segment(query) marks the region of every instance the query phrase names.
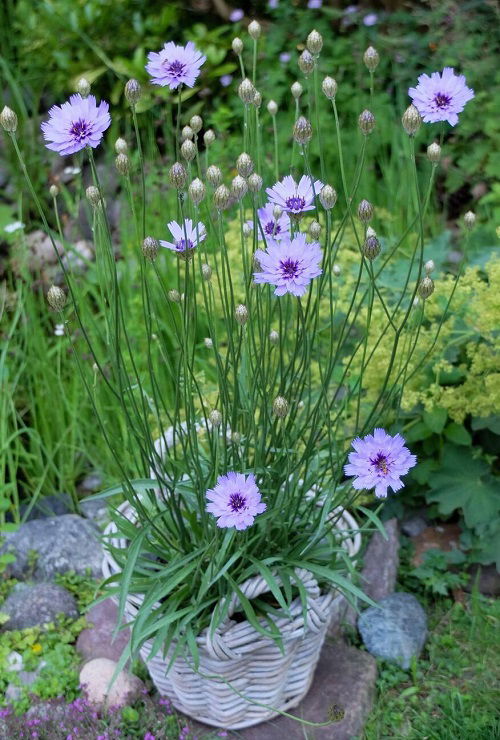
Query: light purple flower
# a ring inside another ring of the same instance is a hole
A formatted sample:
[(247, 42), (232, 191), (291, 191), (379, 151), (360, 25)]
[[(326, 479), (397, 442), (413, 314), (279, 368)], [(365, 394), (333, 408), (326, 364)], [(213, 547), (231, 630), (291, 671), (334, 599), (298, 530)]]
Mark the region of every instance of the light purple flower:
[(311, 9), (318, 9), (322, 7), (322, 0), (308, 0), (307, 8)]
[(255, 256), (262, 270), (254, 273), (254, 283), (268, 283), (275, 286), (274, 294), (281, 297), (287, 292), (299, 297), (305, 294), (311, 280), (322, 273), (320, 266), (322, 258), (322, 252), (318, 242), (307, 243), (305, 234), (299, 233), (292, 239), (288, 236), (279, 242), (269, 240), (266, 251), (257, 249)]
[(380, 498), (385, 498), (389, 487), (395, 492), (405, 486), (399, 478), (416, 465), (417, 459), (404, 445), (406, 441), (399, 433), (392, 437), (380, 428), (376, 428), (373, 433), (362, 438), (357, 438), (351, 443), (355, 451), (349, 454), (348, 461), (344, 468), (345, 474), (356, 476), (352, 482), (352, 486), (357, 490), (367, 490), (375, 488), (375, 497)]
[(234, 472), (230, 472), (225, 475), (219, 476), (215, 488), (207, 490), (206, 495), (210, 503), (207, 504), (206, 510), (218, 517), (217, 522), (218, 527), (234, 527), (238, 530), (243, 530), (252, 525), (256, 516), (266, 510), (266, 504), (262, 502), (260, 492), (255, 482), (255, 478), (252, 473), (247, 476)]
[(175, 242), (159, 240), (159, 244), (176, 252), (181, 256), (189, 258), (192, 256), (192, 252), (200, 242), (206, 238), (206, 232), (205, 227), (202, 222), (198, 223), (197, 227), (193, 225), (192, 219), (185, 219), (184, 224), (181, 225), (174, 221), (168, 222), (168, 227)]
[(458, 113), (462, 112), (466, 103), (474, 97), (474, 91), (466, 86), (465, 75), (454, 75), (454, 69), (446, 66), (441, 75), (435, 71), (430, 77), (425, 73), (418, 77), (418, 86), (409, 88), (408, 93), (424, 122), (448, 121), (453, 127), (458, 121)]
[(229, 74), (225, 74), (227, 75), (222, 75), (219, 79), (220, 84), (224, 87), (228, 87), (232, 82), (233, 80), (233, 76)]
[(279, 5), (279, 0), (268, 0), (268, 7), (271, 9), (277, 9)]
[(348, 5), (344, 10), (344, 15), (350, 15), (357, 12), (358, 8), (358, 6), (356, 5)]
[(314, 181), (314, 192), (313, 189), (313, 182), (310, 177), (303, 175), (297, 184), (291, 175), (287, 175), (271, 188), (267, 188), (266, 191), (272, 203), (279, 206), (290, 214), (299, 215), (307, 211), (314, 209), (314, 195), (319, 195), (324, 184), (319, 181)]
[(291, 54), (288, 52), (283, 52), (279, 55), (279, 59), (281, 63), (286, 64), (290, 61), (291, 57)]
[(154, 735), (150, 732), (148, 730), (144, 736), (143, 740), (155, 740), (155, 735)]
[[(289, 237), (290, 225), (290, 220), (286, 212), (282, 212), (280, 217), (276, 219), (273, 212), (274, 207), (270, 202), (256, 212), (260, 223), (257, 227), (257, 235), (259, 240), (268, 239), (272, 239), (279, 241), (285, 237)], [(253, 228), (253, 219), (246, 222)], [(261, 233), (264, 232), (265, 238)]]
[(167, 86), (173, 91), (180, 85), (185, 85), (189, 87), (193, 87), (202, 65), (207, 58), (197, 50), (193, 42), (188, 42), (184, 47), (171, 42), (167, 42), (158, 53), (152, 51), (148, 55), (148, 63), (145, 68), (152, 78), (152, 83), (161, 86)]
[(110, 125), (111, 121), (108, 103), (102, 100), (98, 106), (95, 98), (92, 94), (85, 98), (78, 94), (73, 94), (68, 101), (59, 106), (53, 106), (49, 111), (49, 120), (42, 123), (41, 127), (47, 148), (57, 152), (63, 156), (72, 154), (81, 150), (87, 146), (94, 148), (98, 146), (102, 139), (103, 133)]
[(370, 13), (363, 17), (363, 24), (367, 27), (375, 26), (378, 21), (378, 15), (375, 13)]
[(243, 10), (238, 8), (239, 9), (235, 9), (230, 13), (229, 20), (234, 23), (238, 22), (243, 19), (244, 15), (244, 11)]

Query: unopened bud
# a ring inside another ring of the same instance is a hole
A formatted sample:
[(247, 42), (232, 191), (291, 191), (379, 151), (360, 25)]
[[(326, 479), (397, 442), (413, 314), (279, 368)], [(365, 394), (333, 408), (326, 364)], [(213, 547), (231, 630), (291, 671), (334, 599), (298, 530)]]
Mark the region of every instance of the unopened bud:
[(433, 260), (429, 260), (425, 263), (424, 267), (426, 274), (429, 275), (433, 272), (435, 268), (435, 264)]
[(441, 148), (439, 144), (434, 142), (428, 146), (427, 151), (427, 158), (431, 163), (436, 164), (440, 161), (441, 155)]
[(115, 142), (115, 150), (117, 154), (127, 154), (128, 150), (128, 146), (126, 140), (122, 138), (118, 138)]
[(256, 108), (260, 108), (262, 104), (262, 97), (261, 93), (257, 90), (256, 89), (252, 103)]
[(47, 300), (49, 304), (52, 309), (59, 312), (63, 310), (66, 304), (66, 295), (62, 289), (57, 286), (53, 285), (49, 289), (47, 295)]
[(197, 205), (204, 199), (205, 195), (205, 186), (199, 178), (195, 178), (190, 184), (188, 190), (189, 195), (193, 203)]
[(283, 209), (278, 205), (273, 206), (273, 216), (276, 221), (280, 219), (283, 213)]
[(187, 125), (182, 128), (181, 135), (181, 140), (182, 142), (186, 140), (192, 140), (194, 137), (194, 132), (191, 126)]
[(247, 238), (252, 234), (253, 230), (251, 225), (245, 222), (242, 227), (243, 237)]
[(80, 94), (82, 98), (86, 98), (89, 95), (91, 88), (90, 82), (85, 78), (83, 77), (78, 80), (76, 87), (76, 91)]
[(283, 418), (287, 415), (289, 408), (288, 402), (285, 398), (281, 396), (277, 396), (274, 400), (273, 405), (273, 413), (279, 418)]
[(300, 82), (296, 81), (291, 86), (291, 90), (293, 97), (297, 100), (302, 95), (303, 89), (303, 88)]
[(222, 173), (219, 167), (212, 165), (207, 168), (206, 175), (207, 179), (211, 186), (216, 187), (222, 182)]
[(334, 207), (337, 199), (337, 194), (334, 188), (327, 184), (324, 185), (319, 194), (319, 199), (324, 209), (329, 210)]
[(127, 100), (131, 106), (135, 106), (139, 100), (141, 96), (141, 86), (139, 82), (135, 79), (129, 79), (125, 86), (125, 96)]
[(341, 274), (341, 269), (340, 265), (336, 264), (334, 264), (332, 269), (333, 273), (336, 277), (339, 277)]
[(249, 191), (253, 193), (258, 193), (262, 189), (263, 183), (263, 178), (256, 173), (252, 173), (249, 177), (247, 182)]
[(271, 330), (269, 334), (269, 340), (271, 344), (276, 345), (278, 344), (279, 340), (279, 334), (276, 330)]
[(242, 41), (239, 37), (235, 37), (232, 42), (232, 48), (234, 53), (238, 56), (240, 56), (243, 50), (243, 43)]
[(158, 253), (159, 248), (159, 244), (157, 240), (150, 236), (147, 236), (144, 240), (142, 246), (142, 252), (144, 257), (150, 261), (154, 261)]
[(418, 288), (418, 292), (421, 298), (425, 301), (434, 291), (434, 282), (429, 276), (425, 276), (421, 281)]
[(295, 123), (293, 130), (293, 136), (295, 140), (299, 145), (304, 146), (311, 140), (312, 136), (312, 128), (311, 124), (304, 116), (300, 116)]
[(216, 428), (220, 426), (222, 422), (222, 415), (218, 410), (214, 409), (210, 413), (208, 418), (211, 425)]
[(412, 103), (406, 110), (402, 117), (402, 124), (404, 129), (409, 136), (414, 136), (419, 129), (422, 123), (422, 119), (416, 107)]
[(241, 326), (245, 325), (248, 320), (248, 316), (249, 316), (247, 307), (243, 304), (239, 304), (235, 310), (235, 319)]
[(248, 26), (248, 32), (252, 39), (254, 40), (258, 40), (261, 34), (261, 26), (259, 22), (255, 20), (252, 20)]
[(212, 269), (209, 264), (204, 263), (203, 265), (202, 263), (202, 275), (203, 279), (207, 282), (211, 280), (212, 274)]
[(115, 166), (119, 174), (126, 176), (129, 172), (130, 166), (130, 162), (129, 157), (125, 154), (118, 154), (115, 160)]
[(168, 297), (170, 301), (176, 303), (180, 303), (181, 301), (181, 295), (178, 290), (174, 289), (168, 291)]
[(468, 230), (472, 230), (475, 224), (476, 220), (476, 216), (472, 211), (468, 211), (464, 216), (464, 223), (466, 227)]
[(197, 148), (193, 141), (187, 139), (183, 141), (180, 149), (181, 155), (189, 162), (193, 160), (196, 155)]
[(314, 61), (313, 57), (310, 52), (306, 48), (302, 53), (299, 58), (298, 62), (299, 68), (305, 76), (309, 75), (314, 69)]
[(322, 86), (322, 90), (325, 96), (330, 100), (334, 99), (337, 93), (338, 86), (336, 80), (329, 76), (327, 76), (323, 79)]
[(205, 146), (208, 148), (215, 140), (216, 137), (214, 132), (212, 129), (208, 129), (205, 133), (203, 138)]
[(49, 193), (52, 198), (56, 198), (59, 193), (59, 189), (57, 185), (53, 184), (52, 184), (49, 189)]
[(197, 115), (193, 115), (190, 120), (189, 124), (194, 134), (197, 134), (201, 130), (203, 123), (201, 116)]
[(15, 133), (17, 129), (18, 123), (18, 119), (16, 114), (13, 110), (6, 106), (5, 105), (0, 114), (0, 123), (6, 132), (11, 133)]
[(312, 239), (316, 240), (320, 238), (321, 232), (321, 226), (319, 222), (317, 221), (312, 221), (309, 227), (309, 235), (310, 235)]
[(209, 349), (213, 348), (213, 341), (210, 337), (206, 337), (204, 340), (204, 344), (207, 349)]
[(183, 189), (186, 183), (187, 179), (187, 174), (186, 170), (183, 165), (179, 162), (175, 162), (171, 167), (169, 171), (169, 180), (172, 185), (179, 190)]
[(231, 190), (232, 194), (236, 200), (241, 200), (246, 194), (248, 190), (248, 186), (245, 179), (239, 175), (238, 175), (233, 178), (231, 185)]
[(236, 163), (236, 167), (239, 175), (243, 177), (249, 177), (252, 172), (253, 172), (254, 166), (253, 162), (251, 158), (247, 153), (243, 152), (238, 157)]
[(323, 39), (320, 33), (314, 30), (309, 33), (307, 38), (306, 45), (309, 52), (314, 56), (319, 55), (323, 46)]
[(360, 115), (358, 121), (359, 127), (362, 133), (366, 136), (370, 135), (373, 131), (375, 127), (375, 118), (373, 114), (368, 110), (364, 110)]
[(218, 186), (213, 195), (213, 201), (216, 208), (220, 211), (225, 210), (229, 205), (231, 201), (231, 194), (229, 190), (224, 184)]
[(270, 115), (274, 117), (277, 113), (278, 112), (278, 108), (277, 104), (274, 100), (270, 100), (267, 105), (267, 109)]
[(91, 205), (95, 208), (99, 207), (102, 203), (100, 193), (98, 188), (94, 186), (89, 186), (86, 190), (86, 195), (87, 199)]
[(358, 218), (364, 223), (368, 223), (372, 218), (374, 213), (374, 209), (372, 204), (368, 200), (364, 199), (359, 203), (358, 209)]
[(371, 46), (369, 46), (364, 53), (363, 58), (364, 63), (367, 68), (370, 72), (374, 71), (378, 65), (380, 60), (379, 54), (375, 48)]
[(363, 245), (363, 254), (367, 259), (372, 260), (376, 258), (380, 252), (381, 249), (380, 244), (376, 236), (369, 236), (365, 241)]
[(239, 445), (241, 441), (241, 435), (239, 432), (235, 431), (231, 433), (231, 442), (236, 445)]

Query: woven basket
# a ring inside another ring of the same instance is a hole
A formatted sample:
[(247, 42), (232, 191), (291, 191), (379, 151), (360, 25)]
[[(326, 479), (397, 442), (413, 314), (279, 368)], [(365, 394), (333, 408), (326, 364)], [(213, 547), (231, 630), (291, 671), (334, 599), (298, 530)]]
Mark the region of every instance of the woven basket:
[[(298, 568), (295, 573), (303, 583), (308, 594), (307, 621), (304, 625), (302, 605), (299, 598), (292, 602), (290, 614), (274, 620), (283, 638), (284, 654), (271, 639), (265, 638), (246, 621), (236, 622), (230, 618), (240, 605), (235, 595), (231, 602), (227, 619), (217, 628), (211, 640), (208, 627), (196, 638), (199, 651), (199, 669), (195, 672), (189, 662), (181, 657), (176, 659), (167, 675), (168, 655), (164, 659), (160, 653), (149, 659), (153, 640), (145, 642), (140, 651), (158, 692), (167, 697), (179, 711), (205, 724), (228, 729), (242, 729), (270, 719), (280, 713), (297, 705), (309, 690), (329, 624), (333, 618), (339, 618), (346, 603), (344, 595), (336, 591), (321, 592), (312, 573)], [(336, 524), (342, 544), (350, 558), (355, 558), (361, 543), (355, 520), (348, 512), (342, 510)], [(240, 588), (244, 595), (251, 599), (269, 590), (266, 582), (260, 577), (254, 577), (241, 584)], [(108, 540), (114, 548), (127, 548), (127, 541), (117, 535), (116, 525), (110, 522), (105, 531)], [(126, 614), (129, 620), (134, 620), (142, 600), (142, 595), (129, 595), (126, 604)], [(103, 573), (106, 578), (120, 571), (119, 566), (107, 550), (103, 562)], [(126, 501), (119, 509), (132, 523), (136, 518), (133, 510)]]

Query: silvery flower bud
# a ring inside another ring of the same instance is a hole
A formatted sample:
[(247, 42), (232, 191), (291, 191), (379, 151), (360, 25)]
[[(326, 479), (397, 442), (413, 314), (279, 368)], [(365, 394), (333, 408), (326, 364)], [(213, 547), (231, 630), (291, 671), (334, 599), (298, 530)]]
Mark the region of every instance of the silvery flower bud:
[(241, 441), (241, 435), (239, 432), (235, 431), (231, 433), (231, 442), (236, 445), (239, 445)]
[(49, 289), (47, 295), (47, 300), (49, 304), (52, 309), (59, 312), (63, 310), (66, 304), (66, 295), (64, 291), (57, 286), (53, 285)]
[(18, 119), (16, 113), (11, 109), (5, 105), (0, 114), (0, 123), (6, 132), (11, 133), (15, 133), (17, 129), (18, 123)]
[(291, 86), (291, 90), (293, 97), (297, 100), (302, 95), (303, 89), (303, 88), (300, 82), (296, 81)]
[(273, 413), (279, 418), (284, 418), (287, 414), (289, 409), (289, 405), (286, 399), (281, 396), (277, 396), (273, 402)]
[(431, 296), (434, 291), (434, 282), (429, 276), (425, 276), (421, 281), (418, 287), (418, 292), (421, 298), (424, 300)]
[(232, 194), (237, 201), (241, 200), (246, 194), (248, 190), (248, 186), (245, 179), (239, 175), (238, 175), (233, 178), (231, 185), (231, 190)]
[(373, 114), (368, 110), (364, 110), (360, 115), (358, 121), (359, 127), (362, 133), (366, 136), (370, 135), (373, 131), (375, 127), (375, 118)]
[(118, 154), (115, 160), (115, 166), (120, 175), (126, 176), (129, 172), (130, 168), (130, 162), (129, 158), (127, 154)]
[(262, 104), (262, 97), (261, 93), (257, 90), (256, 89), (252, 103), (256, 108), (260, 108)]
[(409, 136), (414, 136), (419, 129), (422, 123), (422, 119), (416, 107), (412, 103), (406, 110), (402, 117), (402, 124), (404, 129)]
[(181, 135), (181, 140), (182, 142), (186, 140), (192, 140), (194, 137), (194, 132), (192, 128), (188, 125), (187, 125), (182, 128)]
[(186, 139), (182, 144), (180, 150), (182, 156), (189, 162), (193, 160), (196, 155), (197, 148), (193, 141)]
[(253, 230), (251, 225), (245, 222), (242, 227), (243, 237), (247, 238), (252, 234)]
[(181, 301), (181, 295), (178, 290), (174, 289), (168, 291), (168, 297), (170, 301), (176, 303), (180, 303)]
[(429, 260), (425, 263), (424, 267), (426, 274), (429, 275), (433, 272), (435, 268), (435, 264), (433, 260)]
[(102, 201), (101, 200), (101, 196), (98, 188), (94, 186), (89, 186), (86, 190), (86, 195), (87, 199), (91, 205), (95, 208), (101, 205)]
[(472, 230), (475, 224), (476, 220), (476, 216), (472, 211), (468, 211), (464, 216), (464, 223), (466, 227), (468, 230)]
[(302, 53), (299, 58), (298, 62), (299, 68), (305, 76), (309, 75), (313, 71), (314, 67), (314, 60), (310, 52), (306, 48)]
[(440, 161), (441, 155), (441, 148), (439, 144), (434, 142), (428, 146), (427, 151), (427, 158), (431, 163), (436, 164)]
[(242, 40), (238, 37), (235, 37), (232, 42), (232, 48), (234, 53), (238, 56), (240, 56), (243, 50), (243, 44)]
[(337, 93), (338, 86), (336, 80), (329, 76), (327, 76), (323, 79), (322, 86), (322, 90), (325, 96), (330, 100), (334, 99)]
[(320, 53), (323, 46), (323, 39), (320, 33), (314, 30), (309, 33), (307, 38), (306, 45), (308, 50), (312, 55), (316, 56)]
[(309, 227), (309, 234), (313, 240), (318, 240), (321, 234), (321, 226), (318, 221), (312, 221)]
[(49, 193), (52, 198), (56, 198), (59, 193), (59, 189), (57, 185), (53, 184), (52, 184), (49, 189)]
[(222, 416), (220, 412), (215, 409), (210, 412), (210, 413), (208, 418), (211, 425), (216, 428), (220, 426), (222, 422)]
[(188, 190), (189, 195), (193, 203), (197, 205), (204, 199), (205, 195), (205, 186), (199, 178), (195, 178), (190, 184)]
[(375, 48), (371, 46), (369, 46), (364, 53), (363, 58), (364, 63), (367, 68), (370, 72), (374, 71), (378, 65), (380, 60), (379, 55)]
[(269, 336), (269, 340), (271, 344), (276, 345), (278, 344), (279, 340), (279, 334), (276, 330), (271, 330)]
[(341, 269), (340, 265), (336, 264), (334, 264), (332, 269), (333, 273), (336, 277), (339, 277), (341, 274)]
[(238, 89), (238, 93), (241, 100), (246, 104), (251, 104), (254, 98), (256, 90), (252, 82), (246, 77), (240, 84)]
[(311, 140), (312, 136), (312, 128), (311, 124), (304, 116), (300, 116), (295, 123), (293, 130), (293, 136), (295, 140), (299, 145), (303, 146)]
[(255, 20), (252, 20), (248, 26), (248, 30), (247, 28), (249, 34), (253, 40), (258, 40), (261, 34), (261, 26), (259, 22)]
[(253, 171), (254, 167), (253, 162), (251, 158), (247, 153), (243, 152), (238, 157), (236, 163), (236, 167), (239, 175), (243, 177), (249, 177)]
[(273, 216), (276, 221), (280, 219), (283, 213), (283, 209), (278, 205), (274, 205), (273, 210)]
[(142, 250), (143, 256), (151, 261), (154, 261), (158, 253), (159, 249), (159, 244), (157, 240), (150, 236), (147, 236), (144, 240), (142, 244)]
[(253, 193), (258, 193), (262, 188), (263, 184), (263, 180), (261, 176), (256, 173), (252, 173), (249, 177), (247, 182), (249, 191)]
[(212, 129), (208, 129), (205, 133), (203, 138), (205, 146), (208, 148), (215, 140), (216, 137), (214, 132)]
[(376, 236), (369, 236), (365, 241), (363, 245), (363, 254), (367, 259), (372, 260), (376, 258), (380, 252), (381, 249), (380, 244)]
[(358, 218), (364, 223), (368, 223), (372, 219), (374, 212), (373, 206), (370, 202), (365, 199), (363, 199), (360, 203), (358, 207)]
[(220, 168), (215, 165), (212, 165), (207, 168), (206, 175), (208, 181), (213, 187), (217, 187), (222, 181), (222, 174)]
[(86, 98), (89, 95), (91, 88), (90, 82), (85, 78), (83, 77), (78, 80), (76, 87), (76, 91), (80, 94), (82, 98)]
[(172, 185), (179, 190), (183, 189), (186, 183), (187, 179), (187, 174), (186, 170), (183, 165), (179, 162), (175, 162), (171, 167), (169, 171), (169, 180)]
[(210, 337), (206, 337), (204, 340), (204, 344), (207, 349), (209, 349), (213, 348), (213, 341)]
[(209, 264), (204, 263), (203, 265), (202, 263), (202, 275), (203, 279), (207, 282), (211, 280), (212, 274), (212, 269)]
[(126, 140), (120, 137), (115, 142), (115, 150), (117, 154), (127, 154), (128, 150), (128, 146)]
[(189, 124), (194, 133), (194, 134), (198, 134), (202, 127), (203, 123), (201, 116), (197, 115), (193, 115), (190, 120)]
[(243, 304), (239, 304), (235, 310), (235, 319), (242, 327), (248, 320), (248, 316), (249, 316), (247, 307)]
[(334, 188), (327, 184), (324, 185), (319, 194), (319, 199), (324, 209), (328, 210), (334, 207), (337, 199), (337, 194)]
[(274, 117), (277, 113), (278, 112), (278, 108), (277, 104), (274, 100), (270, 100), (267, 105), (267, 109), (270, 115)]
[(213, 195), (213, 201), (216, 208), (220, 211), (225, 210), (229, 205), (231, 201), (231, 194), (229, 190), (224, 184), (218, 186)]
[(135, 79), (130, 79), (125, 86), (125, 96), (130, 105), (133, 106), (138, 102), (141, 96), (141, 86), (139, 82)]

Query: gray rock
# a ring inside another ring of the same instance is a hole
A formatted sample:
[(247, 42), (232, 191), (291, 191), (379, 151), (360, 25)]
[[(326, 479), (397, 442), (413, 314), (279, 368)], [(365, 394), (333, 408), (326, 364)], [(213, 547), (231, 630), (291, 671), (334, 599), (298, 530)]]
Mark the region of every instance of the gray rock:
[(363, 559), (364, 565), (361, 576), (360, 586), (364, 593), (372, 599), (377, 602), (394, 592), (399, 564), (399, 529), (397, 519), (394, 518), (383, 523), (388, 538), (386, 539), (378, 531), (374, 533), (368, 545)]
[(130, 640), (130, 632), (128, 628), (118, 632), (115, 639), (112, 638), (118, 619), (118, 608), (113, 599), (109, 598), (91, 607), (86, 616), (89, 626), (81, 632), (77, 640), (76, 649), (86, 661), (95, 658), (107, 658), (114, 661), (118, 661)]
[(83, 516), (92, 521), (101, 529), (110, 521), (108, 509), (106, 501), (102, 499), (96, 499), (94, 500), (90, 499), (85, 501), (80, 501), (80, 509)]
[(98, 491), (102, 486), (102, 477), (100, 473), (96, 471), (94, 471), (83, 478), (78, 485), (78, 492), (84, 495), (88, 495)]
[[(4, 631), (27, 628), (55, 621), (56, 617), (60, 614), (76, 619), (79, 615), (75, 599), (67, 590), (60, 586), (50, 583), (38, 583), (33, 585), (19, 584), (15, 587), (1, 606), (1, 612), (9, 616), (9, 620), (0, 628)], [(19, 673), (26, 673), (24, 670)]]
[(106, 706), (113, 707), (121, 707), (133, 703), (141, 694), (144, 688), (143, 682), (137, 677), (123, 670), (119, 672), (113, 684), (110, 684), (118, 663), (105, 658), (96, 658), (86, 663), (80, 671), (80, 685), (84, 688), (89, 702), (100, 710)]
[[(8, 575), (21, 579), (25, 573), (32, 571), (32, 578), (38, 581), (51, 580), (55, 574), (71, 571), (84, 575), (89, 568), (93, 577), (101, 577), (102, 549), (99, 542), (97, 529), (91, 522), (77, 515), (67, 514), (66, 515), (28, 521), (15, 532), (4, 534), (4, 543), (0, 549), (0, 554), (9, 551), (16, 555), (16, 561), (8, 566)], [(38, 553), (33, 567), (32, 552)]]
[[(36, 230), (26, 235), (26, 244), (29, 251), (29, 265), (31, 270), (38, 271), (48, 264), (53, 266), (58, 262), (57, 255), (53, 247), (51, 239), (42, 230)], [(55, 240), (58, 251), (60, 255), (64, 254), (64, 247), (59, 240)]]
[(402, 521), (401, 525), (401, 529), (404, 534), (409, 537), (414, 537), (420, 534), (428, 525), (428, 521), (423, 517), (418, 515), (414, 515)]
[[(65, 514), (72, 513), (71, 498), (67, 493), (65, 493), (40, 497), (35, 504), (28, 515), (27, 520), (40, 519), (46, 518), (52, 516), (60, 516)], [(21, 515), (24, 516), (28, 508), (27, 506), (21, 506)]]
[(379, 602), (378, 607), (371, 607), (362, 613), (358, 620), (358, 627), (365, 645), (369, 652), (376, 656), (398, 664), (405, 669), (409, 669), (412, 656), (418, 656), (425, 642), (427, 631), (427, 620), (425, 612), (418, 601), (412, 594), (397, 592), (386, 597)]

